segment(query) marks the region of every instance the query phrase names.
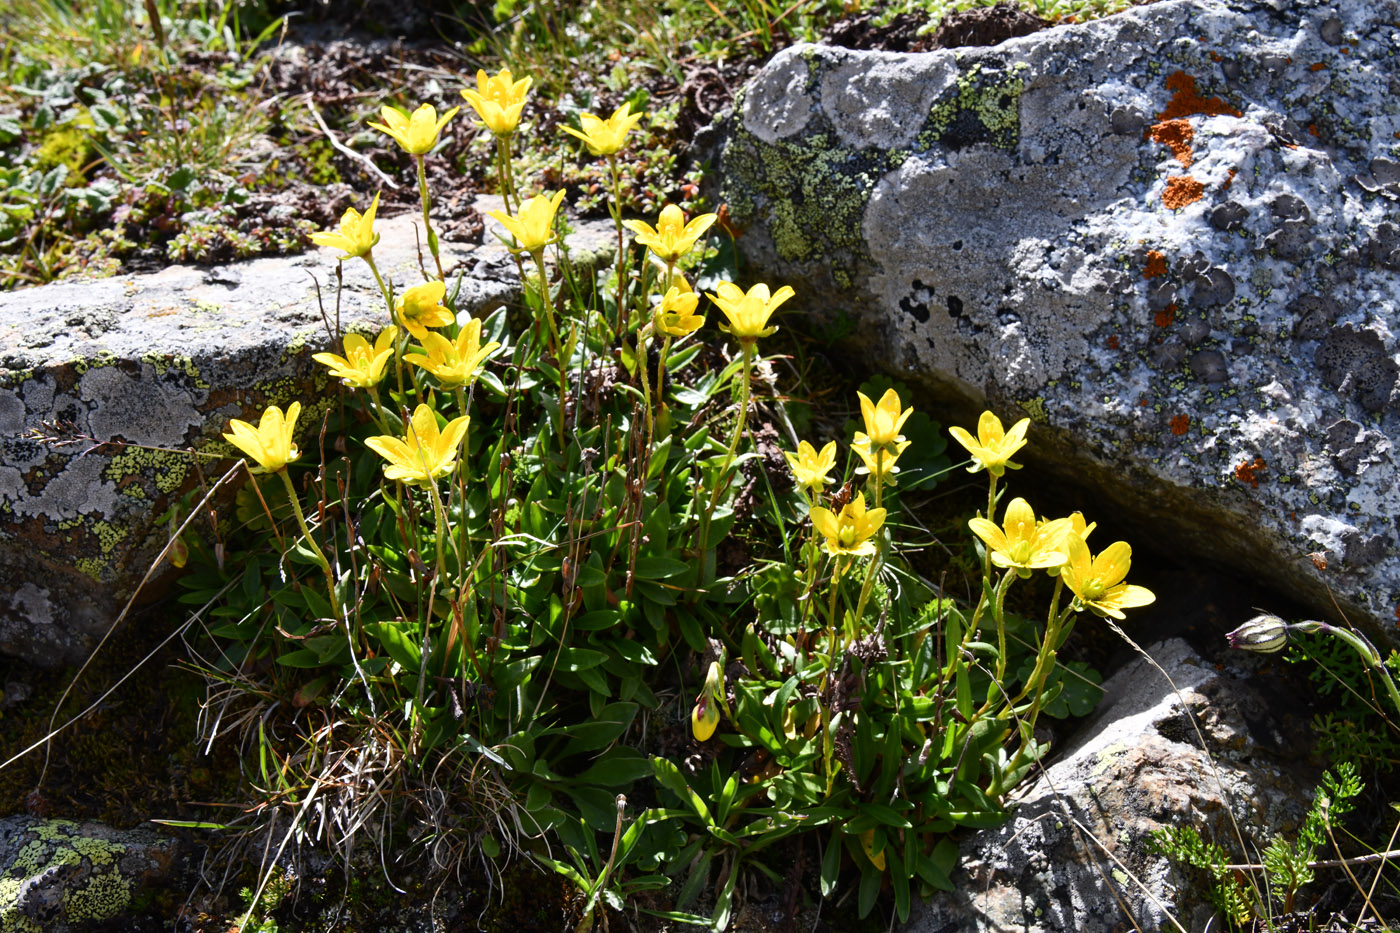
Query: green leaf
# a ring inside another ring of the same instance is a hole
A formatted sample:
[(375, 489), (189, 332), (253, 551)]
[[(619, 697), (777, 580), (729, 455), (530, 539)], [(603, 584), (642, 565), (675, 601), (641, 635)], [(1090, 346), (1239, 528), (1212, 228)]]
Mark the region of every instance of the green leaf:
[(651, 580), (666, 579), (677, 576), (692, 570), (692, 565), (679, 560), (663, 557), (641, 557), (637, 560), (634, 574), (638, 579)]
[(421, 663), (420, 644), (406, 633), (402, 623), (391, 622), (366, 623), (361, 626), (364, 631), (377, 640), (386, 653), (410, 673), (417, 673)]
[(830, 897), (835, 890), (839, 876), (841, 854), (843, 850), (842, 835), (839, 831), (832, 831), (829, 836), (825, 852), (822, 859), (820, 878), (820, 891), (823, 898)]
[(867, 917), (874, 906), (883, 883), (883, 873), (865, 859), (861, 869), (861, 875), (858, 892), (858, 916), (862, 918)]
[(552, 729), (551, 733), (564, 735), (568, 741), (566, 752), (571, 755), (603, 748), (620, 738), (632, 722), (638, 708), (637, 703), (613, 703), (603, 708), (596, 718), (569, 726)]

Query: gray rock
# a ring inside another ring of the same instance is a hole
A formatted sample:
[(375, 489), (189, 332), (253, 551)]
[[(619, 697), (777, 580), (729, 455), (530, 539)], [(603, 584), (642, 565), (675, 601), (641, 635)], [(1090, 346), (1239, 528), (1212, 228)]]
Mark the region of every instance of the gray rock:
[[(331, 328), (377, 330), (389, 319), (367, 265), (355, 259), (342, 266), (344, 287), (337, 298), (337, 250), (324, 249), (301, 256), (256, 259), (213, 270), (175, 266), (154, 274), (89, 281), (67, 281), (0, 295), (0, 652), (46, 667), (79, 662), (109, 627), (166, 542), (166, 529), (156, 521), (177, 497), (197, 484), (199, 471), (187, 448), (216, 456), (201, 462), (205, 477), (218, 476), (235, 451), (220, 437), (231, 417), (255, 421), (267, 405), (303, 402), (299, 427), (310, 433), (334, 400), (324, 371), (311, 354), (332, 348)], [(516, 264), (492, 236), (485, 247), (442, 242), (443, 257), (461, 312), (482, 313), (520, 295)], [(400, 288), (420, 282), (413, 214), (381, 220), (375, 256), (381, 272)], [(610, 256), (611, 224), (587, 223), (569, 239), (574, 260), (593, 264)], [(499, 206), (498, 199), (483, 199), (482, 209)]]
[[(795, 285), (799, 297), (783, 311), (842, 321), (853, 351), (931, 392), (945, 421), (971, 422), (987, 406), (1006, 419), (1034, 416), (1028, 460), (1088, 489), (1141, 533), (1204, 560), (1219, 560), (1329, 614), (1328, 585), (1356, 624), (1393, 639), (1400, 598), (1399, 477), (1392, 449), (1400, 428), (1400, 234), (1391, 187), (1400, 183), (1400, 101), (1394, 92), (1396, 0), (1229, 5), (1207, 0), (1167, 0), (1085, 24), (1050, 29), (996, 46), (906, 55), (800, 45), (780, 53), (754, 78), (717, 134), (720, 198), (744, 234), (737, 240), (753, 279)], [(1329, 446), (1328, 428), (1343, 418), (1364, 426), (1385, 441), (1348, 454)], [(1326, 572), (1307, 558), (1327, 551)]]
[(119, 831), (100, 824), (17, 816), (0, 819), (0, 924), (7, 933), (63, 933), (71, 929), (85, 929), (95, 922), (113, 921), (129, 914), (141, 899), (172, 878), (179, 849), (177, 842), (146, 830)]
[[(1230, 854), (1242, 851), (1234, 833), (1237, 824), (1251, 853), (1261, 850), (1275, 831), (1296, 829), (1307, 809), (1311, 788), (1301, 786), (1284, 766), (1290, 756), (1283, 736), (1253, 732), (1249, 723), (1275, 723), (1266, 699), (1245, 681), (1217, 671), (1179, 639), (1148, 647), (1182, 696), (1146, 660), (1135, 660), (1106, 681), (1104, 701), (1043, 775), (1025, 789), (1008, 824), (978, 832), (960, 844), (961, 861), (952, 878), (957, 892), (936, 895), (917, 907), (904, 933), (1106, 933), (1126, 929), (1172, 929), (1163, 912), (1168, 909), (1188, 930), (1205, 930), (1211, 911), (1184, 890), (1184, 878), (1164, 857), (1153, 855), (1145, 844), (1152, 829), (1191, 824)], [(1199, 724), (1210, 753), (1203, 751), (1182, 707), (1182, 698)]]

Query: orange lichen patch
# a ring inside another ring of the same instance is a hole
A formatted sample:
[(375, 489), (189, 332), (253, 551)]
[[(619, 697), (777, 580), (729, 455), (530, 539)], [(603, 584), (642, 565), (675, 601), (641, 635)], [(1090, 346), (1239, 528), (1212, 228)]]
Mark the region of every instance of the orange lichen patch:
[(1144, 279), (1151, 279), (1167, 274), (1166, 256), (1161, 252), (1156, 250), (1152, 250), (1147, 253), (1147, 262), (1144, 268), (1143, 275)]
[(1105, 342), (1107, 349), (1116, 350), (1120, 347), (1120, 339), (1118, 335), (1115, 334), (1108, 337)]
[(1325, 62), (1316, 62), (1309, 66), (1309, 70), (1315, 72), (1326, 70), (1327, 66)]
[(1194, 158), (1191, 143), (1195, 132), (1187, 119), (1173, 119), (1154, 124), (1148, 131), (1151, 139), (1168, 147), (1184, 168), (1190, 168)]
[(1182, 208), (1201, 199), (1204, 193), (1204, 183), (1188, 175), (1170, 177), (1163, 192), (1162, 199), (1164, 206), (1174, 210)]
[(1310, 124), (1307, 128), (1308, 132), (1315, 137), (1318, 137), (1320, 134), (1316, 124)]
[(1222, 190), (1227, 190), (1230, 188), (1237, 173), (1236, 169), (1230, 169), (1227, 178), (1222, 187)]
[(1169, 425), (1172, 435), (1179, 436), (1185, 435), (1189, 430), (1190, 426), (1190, 417), (1184, 414), (1178, 414), (1170, 420)]
[(1165, 110), (1158, 114), (1158, 120), (1171, 120), (1193, 115), (1222, 115), (1241, 116), (1242, 112), (1234, 108), (1218, 97), (1204, 98), (1197, 93), (1194, 78), (1183, 71), (1177, 71), (1167, 77), (1165, 87), (1174, 93)]
[(1219, 63), (1219, 62), (1223, 61), (1223, 57), (1220, 53), (1216, 52), (1211, 52), (1210, 56), (1213, 62)]
[(1246, 460), (1235, 468), (1234, 474), (1236, 479), (1257, 489), (1259, 484), (1258, 474), (1266, 470), (1266, 464), (1263, 458), (1257, 457), (1252, 461)]
[(1157, 312), (1154, 318), (1154, 324), (1161, 329), (1170, 326), (1174, 321), (1175, 315), (1178, 308), (1178, 304), (1174, 302), (1163, 309)]

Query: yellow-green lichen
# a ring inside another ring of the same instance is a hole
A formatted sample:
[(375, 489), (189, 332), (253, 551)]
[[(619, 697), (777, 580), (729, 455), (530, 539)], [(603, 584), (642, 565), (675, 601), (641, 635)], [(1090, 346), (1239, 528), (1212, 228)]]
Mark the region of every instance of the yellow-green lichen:
[(976, 63), (964, 73), (959, 76), (953, 88), (943, 94), (930, 109), (925, 129), (918, 138), (918, 147), (926, 149), (936, 145), (959, 149), (978, 143), (987, 143), (1000, 149), (1014, 149), (1019, 141), (1019, 101), (1026, 85), (1021, 73), (1029, 67), (1024, 63), (1019, 63), (1009, 70), (984, 69), (981, 63)]
[(1019, 405), (1036, 424), (1047, 424), (1049, 420), (1045, 405), (1045, 401), (1043, 397), (1037, 397), (1032, 399), (1019, 402)]
[(54, 820), (38, 824), (31, 831), (35, 837), (21, 848), (0, 883), (0, 933), (34, 933), (44, 928), (21, 908), (19, 900), (27, 880), (65, 869), (64, 876), (86, 877), (86, 883), (63, 893), (62, 918), (69, 922), (109, 920), (119, 915), (131, 902), (131, 884), (118, 870), (118, 857), (127, 851), (126, 845), (77, 834), (77, 825), (71, 821)]
[(64, 913), (70, 922), (90, 920), (94, 921), (109, 920), (121, 914), (131, 902), (130, 882), (114, 870), (93, 876), (86, 885), (68, 894), (64, 899)]
[(176, 354), (164, 354), (152, 352), (142, 356), (140, 361), (152, 367), (156, 377), (161, 377), (172, 371), (186, 376), (195, 387), (202, 389), (210, 388), (209, 383), (202, 378), (198, 368), (190, 357)]
[(108, 565), (103, 561), (95, 558), (83, 557), (74, 560), (74, 567), (81, 573), (99, 583), (103, 582), (103, 574)]
[(832, 133), (819, 133), (769, 144), (741, 130), (726, 156), (727, 177), (721, 196), (740, 225), (766, 220), (779, 256), (788, 261), (803, 261), (821, 256), (841, 256), (845, 267), (833, 268), (833, 273), (844, 273), (847, 281), (866, 255), (861, 230), (865, 209), (876, 184), (890, 168), (889, 154), (870, 151), (853, 152), (843, 147)]
[(161, 494), (170, 494), (176, 492), (182, 487), (191, 465), (190, 455), (182, 451), (162, 450), (139, 447), (128, 447), (112, 457), (102, 474), (103, 478), (121, 485), (124, 494), (133, 498), (147, 498), (148, 494), (143, 488), (138, 495), (136, 486), (122, 485), (123, 481), (134, 476), (147, 476)]
[(102, 554), (109, 557), (128, 535), (129, 530), (99, 519), (91, 525), (91, 531), (97, 537)]

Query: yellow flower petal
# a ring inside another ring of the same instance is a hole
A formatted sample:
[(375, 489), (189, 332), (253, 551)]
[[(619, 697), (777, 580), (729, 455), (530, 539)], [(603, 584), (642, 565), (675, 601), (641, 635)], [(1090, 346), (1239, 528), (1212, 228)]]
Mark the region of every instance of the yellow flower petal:
[(269, 406), (264, 412), (257, 427), (238, 419), (232, 419), (229, 423), (230, 432), (222, 436), (258, 464), (253, 472), (275, 472), (284, 468), (286, 464), (297, 459), (301, 454), (293, 440), (296, 424), (301, 408), (300, 402), (292, 402), (285, 414), (276, 406)]

